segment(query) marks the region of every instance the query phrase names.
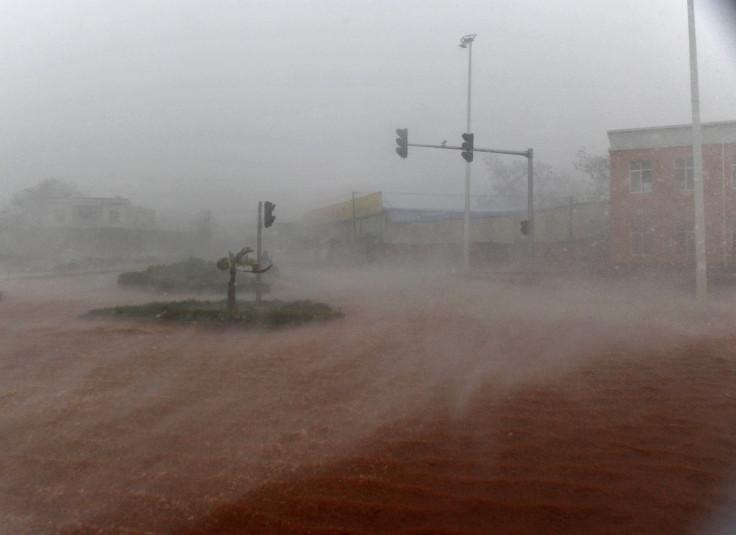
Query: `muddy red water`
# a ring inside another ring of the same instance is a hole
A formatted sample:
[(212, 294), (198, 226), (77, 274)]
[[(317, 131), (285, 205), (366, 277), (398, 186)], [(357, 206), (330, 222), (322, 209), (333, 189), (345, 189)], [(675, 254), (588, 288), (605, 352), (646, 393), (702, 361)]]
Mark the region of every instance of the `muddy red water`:
[(98, 534), (379, 533), (608, 534), (733, 533), (736, 528), (736, 300), (722, 297), (699, 303), (649, 284), (548, 281), (530, 285), (466, 279), (431, 272), (346, 270), (284, 279), (273, 286), (278, 297), (322, 300), (345, 311), (344, 320), (278, 330), (239, 330), (159, 323), (91, 322), (77, 319), (78, 314), (102, 305), (148, 301), (162, 297), (116, 293), (112, 276), (1, 282), (0, 321), (0, 534)]

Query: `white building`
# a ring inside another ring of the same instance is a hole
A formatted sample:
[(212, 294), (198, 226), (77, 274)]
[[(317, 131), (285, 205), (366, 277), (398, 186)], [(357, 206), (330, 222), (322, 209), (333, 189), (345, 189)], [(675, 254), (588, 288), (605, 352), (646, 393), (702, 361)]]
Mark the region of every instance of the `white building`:
[(77, 197), (49, 199), (34, 203), (25, 208), (24, 218), (27, 225), (34, 228), (60, 228), (73, 229), (96, 228), (147, 229), (152, 229), (155, 225), (155, 210), (133, 206), (129, 200), (121, 197), (109, 198), (103, 198), (79, 196)]

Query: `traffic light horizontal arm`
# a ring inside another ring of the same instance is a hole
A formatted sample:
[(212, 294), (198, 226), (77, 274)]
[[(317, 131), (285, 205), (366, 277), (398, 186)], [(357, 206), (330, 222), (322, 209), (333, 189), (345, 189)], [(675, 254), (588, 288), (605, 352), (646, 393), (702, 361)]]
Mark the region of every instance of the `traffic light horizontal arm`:
[[(495, 149), (491, 149), (473, 148), (474, 153), (475, 152), (496, 153), (501, 154), (517, 155), (527, 157), (529, 157), (531, 153), (529, 150), (525, 151), (516, 151)], [(413, 144), (409, 143), (408, 146), (431, 148), (445, 149), (456, 150), (465, 150), (460, 146), (439, 145), (419, 144)]]

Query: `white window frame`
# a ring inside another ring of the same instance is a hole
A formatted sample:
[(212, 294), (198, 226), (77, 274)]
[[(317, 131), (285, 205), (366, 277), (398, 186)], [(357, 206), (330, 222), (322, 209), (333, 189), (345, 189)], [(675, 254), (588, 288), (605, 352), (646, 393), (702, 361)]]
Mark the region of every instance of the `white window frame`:
[(692, 157), (683, 157), (674, 159), (674, 177), (675, 189), (682, 191), (694, 191), (694, 166)]
[(651, 161), (630, 161), (630, 193), (648, 193), (652, 192), (653, 182), (653, 174)]
[(654, 233), (654, 229), (650, 227), (635, 227), (631, 229), (630, 236), (631, 254), (637, 256), (649, 256), (653, 254)]

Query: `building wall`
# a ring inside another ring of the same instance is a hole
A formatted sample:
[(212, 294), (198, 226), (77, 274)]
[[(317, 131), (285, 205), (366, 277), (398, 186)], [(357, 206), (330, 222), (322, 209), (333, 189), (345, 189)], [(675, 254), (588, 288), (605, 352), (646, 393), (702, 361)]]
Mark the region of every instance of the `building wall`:
[(129, 200), (122, 198), (105, 198), (79, 197), (51, 199), (25, 207), (24, 217), (30, 227), (35, 228), (70, 228), (74, 229), (97, 228), (151, 229), (155, 226), (155, 213), (152, 209), (148, 209), (132, 206)]
[[(415, 259), (459, 258), (463, 244), (464, 226), (463, 213), (458, 211), (384, 208), (381, 212), (347, 219), (344, 210), (336, 210), (334, 206), (349, 206), (344, 203), (313, 211), (303, 224), (294, 228), (288, 249), (293, 254), (308, 255), (311, 260), (321, 262), (355, 261), (364, 252), (363, 260), (385, 256), (411, 257)], [(515, 212), (473, 212), (471, 219), (471, 258), (474, 263), (502, 263), (512, 266), (517, 260), (525, 258), (532, 244), (540, 259), (574, 268), (590, 262), (590, 257), (595, 256), (595, 267), (609, 266), (608, 241), (610, 235), (609, 202), (584, 202), (535, 211), (535, 232), (533, 245), (521, 231), (521, 222), (527, 218), (526, 210)]]
[[(570, 270), (589, 269), (604, 270), (610, 266), (609, 249), (610, 224), (608, 202), (587, 202), (536, 211), (535, 216), (535, 234), (533, 244), (521, 232), (521, 221), (527, 218), (526, 212), (499, 214), (477, 214), (471, 220), (471, 241), (470, 248), (471, 264), (479, 266), (494, 266), (502, 270), (526, 270), (531, 245), (537, 260), (537, 269)], [(416, 259), (433, 259), (458, 260), (461, 254), (464, 219), (456, 214), (444, 217), (437, 213), (432, 213), (430, 219), (407, 221), (406, 214), (400, 214), (399, 221), (394, 221), (390, 210), (387, 215), (387, 224), (381, 240), (387, 251), (398, 251), (412, 255)]]
[[(537, 211), (535, 215), (535, 226), (534, 241), (541, 243), (555, 243), (575, 239), (608, 239), (609, 227), (608, 202), (588, 202)], [(392, 223), (387, 226), (383, 234), (383, 242), (388, 243), (418, 245), (462, 244), (464, 221), (462, 217), (453, 218), (440, 218), (427, 221), (421, 220), (409, 222)], [(484, 244), (490, 243), (510, 245), (526, 240), (525, 236), (521, 234), (521, 221), (527, 218), (526, 212), (518, 213), (480, 216), (471, 218), (471, 243)]]
[[(394, 222), (388, 225), (383, 235), (383, 240), (387, 243), (415, 245), (438, 245), (461, 244), (464, 236), (464, 219), (460, 217), (450, 217), (406, 222)], [(524, 216), (517, 214), (472, 217), (470, 227), (470, 239), (472, 243), (488, 243), (511, 244), (523, 238), (520, 232), (520, 222)]]
[[(631, 147), (616, 151), (614, 142), (610, 152), (611, 170), (611, 255), (614, 262), (628, 264), (694, 266), (694, 191), (680, 190), (675, 185), (675, 160), (679, 158), (692, 158), (692, 145), (649, 148)], [(711, 142), (702, 146), (703, 165), (706, 247), (709, 266), (734, 266), (734, 232), (736, 228), (736, 191), (732, 168), (736, 152), (736, 142), (713, 143), (712, 136), (706, 136)], [(650, 162), (652, 177), (651, 191), (640, 192), (632, 191), (631, 174), (631, 162)], [(648, 140), (641, 131), (637, 131), (637, 143), (646, 145)], [(736, 137), (736, 122), (730, 132), (731, 138)], [(667, 144), (659, 136), (653, 145)], [(722, 122), (719, 126), (722, 135), (728, 138), (729, 130), (723, 132)]]
[(538, 211), (535, 215), (535, 241), (546, 243), (557, 243), (569, 240), (607, 240), (610, 235), (610, 227), (609, 206), (608, 202), (585, 202), (581, 203), (575, 203), (551, 209)]

